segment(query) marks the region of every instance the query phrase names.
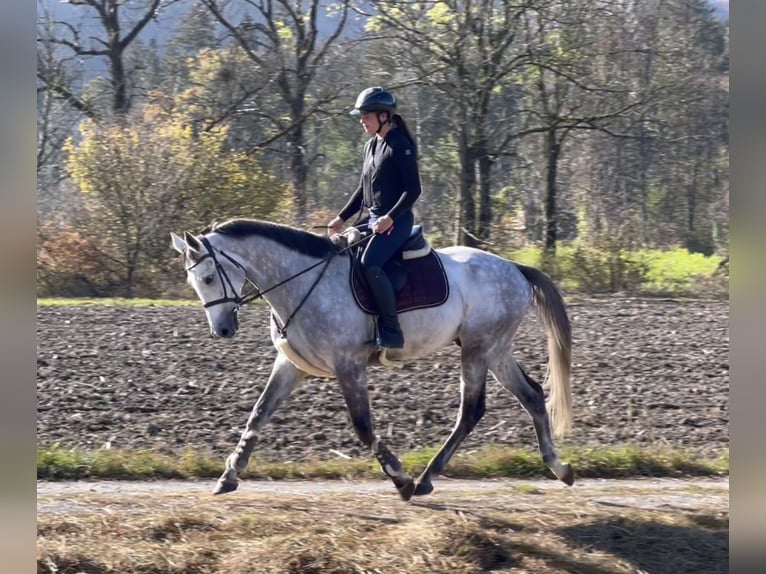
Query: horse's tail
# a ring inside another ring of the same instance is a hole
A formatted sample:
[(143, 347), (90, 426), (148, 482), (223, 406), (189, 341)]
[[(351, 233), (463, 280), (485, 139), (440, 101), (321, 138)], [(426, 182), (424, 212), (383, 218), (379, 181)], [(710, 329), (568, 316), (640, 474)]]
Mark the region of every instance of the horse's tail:
[(533, 292), (533, 303), (547, 331), (549, 360), (547, 378), (550, 383), (550, 390), (547, 406), (554, 436), (563, 436), (571, 427), (571, 391), (570, 387), (571, 365), (571, 327), (562, 295), (554, 283), (546, 274), (532, 267), (516, 264), (520, 271), (531, 285)]

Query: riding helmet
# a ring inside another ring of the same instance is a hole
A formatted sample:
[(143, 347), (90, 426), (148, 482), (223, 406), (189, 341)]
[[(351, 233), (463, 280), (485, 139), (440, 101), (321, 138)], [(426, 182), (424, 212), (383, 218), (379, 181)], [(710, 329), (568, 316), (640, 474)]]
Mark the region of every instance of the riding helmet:
[(378, 86), (365, 89), (358, 96), (356, 100), (354, 109), (349, 113), (352, 115), (360, 115), (361, 113), (381, 111), (393, 112), (395, 110), (397, 103), (395, 96), (384, 88)]

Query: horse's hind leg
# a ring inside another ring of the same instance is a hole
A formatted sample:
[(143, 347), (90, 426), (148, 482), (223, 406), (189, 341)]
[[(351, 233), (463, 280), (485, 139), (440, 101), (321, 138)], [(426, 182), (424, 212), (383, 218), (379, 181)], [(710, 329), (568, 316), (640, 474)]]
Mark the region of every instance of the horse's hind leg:
[(456, 424), (448, 438), (437, 453), (431, 460), (416, 481), (415, 495), (427, 495), (434, 489), (431, 483), (432, 478), (441, 473), (461, 443), (483, 416), (485, 412), (485, 398), (487, 366), (484, 354), (477, 351), (472, 351), (464, 346), (462, 350), (460, 387), (461, 391), (461, 401)]
[(538, 442), (539, 447), (543, 460), (557, 477), (571, 487), (574, 481), (574, 474), (570, 465), (560, 461), (554, 448), (549, 419), (545, 403), (544, 393), (541, 385), (528, 376), (512, 357), (507, 357), (491, 368), (491, 372), (497, 381), (517, 398), (532, 419)]
[(336, 369), (337, 379), (348, 410), (353, 427), (361, 442), (369, 448), (378, 461), (383, 471), (394, 483), (402, 499), (409, 500), (414, 493), (414, 481), (404, 472), (400, 461), (374, 432), (372, 421), (369, 397), (366, 381), (366, 365), (351, 365)]
[(286, 359), (282, 354), (278, 354), (274, 364), (267, 384), (253, 408), (247, 422), (246, 427), (233, 453), (227, 458), (225, 470), (219, 479), (213, 493), (222, 494), (236, 490), (238, 485), (237, 477), (246, 467), (255, 445), (258, 430), (266, 423), (273, 413), (292, 391), (305, 374)]

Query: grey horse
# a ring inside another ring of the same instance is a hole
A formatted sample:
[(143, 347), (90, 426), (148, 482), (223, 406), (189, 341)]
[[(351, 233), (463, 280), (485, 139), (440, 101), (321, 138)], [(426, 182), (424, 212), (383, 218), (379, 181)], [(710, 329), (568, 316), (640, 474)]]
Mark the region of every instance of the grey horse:
[[(375, 336), (374, 319), (355, 303), (350, 285), (351, 256), (327, 237), (285, 225), (249, 219), (236, 219), (218, 224), (200, 234), (171, 235), (173, 247), (182, 254), (188, 281), (203, 303), (212, 336), (231, 340), (238, 333), (238, 309), (254, 298), (263, 297), (271, 308), (270, 333), (278, 352), (268, 382), (254, 406), (238, 444), (230, 456), (213, 492), (219, 494), (237, 490), (239, 474), (245, 469), (255, 446), (257, 433), (300, 381), (312, 376), (337, 379), (357, 436), (371, 451), (404, 500), (433, 492), (432, 479), (442, 472), (455, 451), (485, 413), (485, 389), (488, 372), (519, 400), (532, 419), (542, 458), (558, 479), (570, 486), (575, 481), (571, 466), (558, 460), (551, 435), (562, 436), (571, 426), (571, 329), (563, 299), (553, 282), (543, 272), (474, 248), (455, 246), (436, 250), (449, 282), (449, 295), (442, 305), (400, 313), (400, 322), (405, 338), (405, 347), (382, 354), (371, 342)], [(461, 356), (461, 399), (456, 426), (416, 480), (409, 476), (373, 428), (366, 376), (368, 366), (414, 361), (451, 344), (458, 344)], [(522, 320), (534, 305), (547, 331), (549, 396), (546, 403), (543, 387), (528, 376), (513, 357), (513, 339)]]

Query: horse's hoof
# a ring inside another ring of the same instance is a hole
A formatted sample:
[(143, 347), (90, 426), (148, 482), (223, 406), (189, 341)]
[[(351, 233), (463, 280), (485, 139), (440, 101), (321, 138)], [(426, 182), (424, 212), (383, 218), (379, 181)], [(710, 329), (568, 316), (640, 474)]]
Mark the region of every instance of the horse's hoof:
[(417, 496), (421, 496), (430, 494), (433, 490), (433, 485), (429, 482), (418, 482), (416, 485), (414, 495)]
[(215, 495), (223, 494), (237, 490), (239, 484), (235, 481), (221, 481), (219, 480), (213, 492), (214, 496)]
[(574, 482), (574, 472), (570, 464), (562, 464), (561, 470), (557, 473), (557, 477), (563, 482), (569, 486), (572, 486)]
[(405, 481), (403, 485), (399, 486), (397, 484), (397, 489), (399, 493), (401, 498), (405, 501), (409, 501), (415, 492), (415, 482), (410, 478)]

